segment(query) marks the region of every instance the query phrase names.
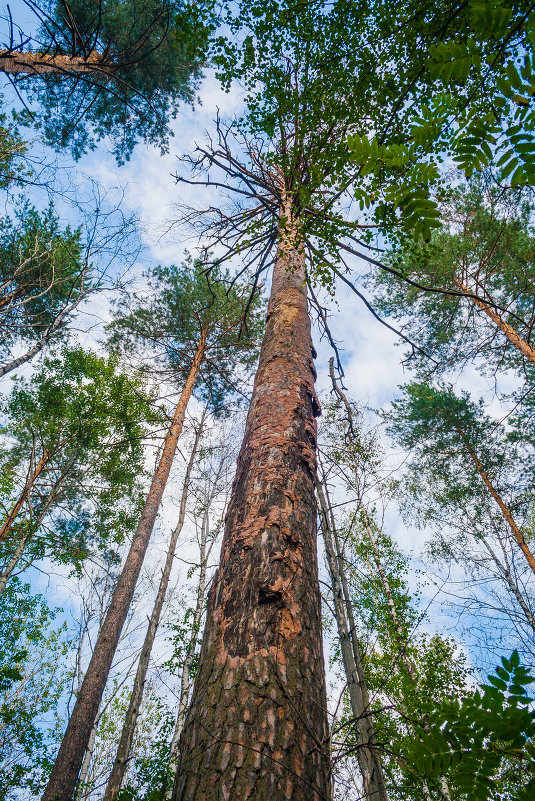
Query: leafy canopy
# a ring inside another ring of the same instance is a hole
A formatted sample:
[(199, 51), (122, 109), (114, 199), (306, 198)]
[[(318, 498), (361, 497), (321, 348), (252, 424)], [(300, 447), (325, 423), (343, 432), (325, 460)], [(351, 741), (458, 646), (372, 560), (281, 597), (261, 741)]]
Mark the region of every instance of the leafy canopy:
[[(94, 542), (102, 547), (121, 542), (136, 523), (144, 465), (143, 442), (150, 426), (161, 425), (162, 418), (141, 380), (120, 371), (116, 358), (105, 359), (75, 346), (44, 360), (42, 368), (29, 379), (17, 379), (3, 407), (5, 422), (3, 429), (4, 442), (1, 457), (4, 469), (9, 473), (25, 477), (32, 458), (35, 462), (45, 453), (45, 468), (32, 488), (32, 515), (25, 511), (14, 533), (15, 542), (5, 544), (8, 551), (16, 546), (17, 537), (40, 516), (41, 509), (47, 510), (46, 527), (35, 533), (31, 548), (35, 558), (45, 555), (77, 565)], [(10, 489), (11, 497), (18, 496), (20, 477)], [(6, 497), (2, 504), (7, 508), (11, 502)]]

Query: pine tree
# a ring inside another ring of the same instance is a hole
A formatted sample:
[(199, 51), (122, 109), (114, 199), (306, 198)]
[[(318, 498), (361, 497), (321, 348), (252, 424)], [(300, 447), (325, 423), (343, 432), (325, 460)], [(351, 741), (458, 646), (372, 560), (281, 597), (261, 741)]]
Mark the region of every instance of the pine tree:
[(240, 341), (240, 329), (247, 324), (247, 311), (251, 311), (250, 332), (257, 335), (258, 323), (254, 305), (239, 285), (227, 288), (222, 280), (209, 282), (201, 262), (188, 262), (180, 268), (156, 269), (155, 286), (151, 301), (135, 299), (131, 315), (118, 320), (115, 344), (128, 350), (132, 343), (144, 340), (157, 345), (157, 357), (168, 371), (185, 378), (150, 486), (136, 531), (134, 535), (71, 716), (42, 801), (70, 801), (88, 744), (120, 634), (126, 618), (169, 475), (183, 426), (187, 405), (196, 387), (210, 396), (216, 409), (232, 384), (233, 350), (243, 353), (242, 363), (255, 358), (255, 339)]
[(204, 60), (211, 27), (211, 4), (174, 2), (170, 0), (46, 0), (29, 4), (39, 27), (35, 40), (23, 34), (18, 42), (13, 33), (0, 52), (0, 70), (11, 76), (17, 86), (39, 100), (44, 110), (36, 116), (46, 138), (56, 147), (70, 146), (75, 158), (105, 136), (112, 136), (115, 154), (120, 162), (129, 156), (136, 141), (142, 139), (165, 149), (171, 134), (169, 124), (182, 102), (192, 102)]

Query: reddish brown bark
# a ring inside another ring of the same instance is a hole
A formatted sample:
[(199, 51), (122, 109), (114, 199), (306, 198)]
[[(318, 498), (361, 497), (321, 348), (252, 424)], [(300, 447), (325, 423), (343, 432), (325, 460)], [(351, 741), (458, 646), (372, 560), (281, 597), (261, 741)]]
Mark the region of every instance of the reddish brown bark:
[(525, 540), (523, 535), (510, 510), (492, 483), (483, 465), (474, 449), (467, 444), (460, 429), (457, 429), (478, 472), (482, 480), (490, 494), (499, 508), (510, 529), (532, 572), (535, 573), (535, 558)]
[(19, 496), (19, 497), (8, 516), (0, 528), (0, 542), (5, 539), (25, 502), (35, 482), (46, 465), (49, 455), (47, 450), (45, 449), (40, 459), (32, 473), (27, 478), (24, 487)]
[(87, 57), (58, 54), (51, 54), (36, 52), (19, 52), (4, 50), (0, 50), (0, 71), (9, 74), (23, 74), (38, 75), (54, 73), (58, 74), (79, 73), (106, 73), (111, 75), (112, 71), (109, 64), (105, 62), (100, 54), (94, 51), (90, 53)]
[(64, 736), (47, 786), (42, 797), (42, 801), (71, 801), (99, 707), (120, 635), (129, 609), (170, 471), (183, 425), (186, 409), (194, 387), (204, 355), (206, 342), (204, 336), (199, 343), (188, 377), (175, 410), (173, 421), (167, 434), (159, 464), (154, 474), (145, 505), (104, 621), (101, 627), (93, 653)]
[(311, 337), (305, 285), (304, 254), (292, 224), (289, 207), (282, 209), (286, 222), (275, 264), (265, 333), (246, 428), (226, 520), (220, 563), (209, 597), (206, 626), (190, 708), (180, 743), (180, 761), (173, 794), (175, 801), (323, 801), (330, 798), (329, 753), (317, 559), (314, 484), (316, 465), (316, 422), (319, 406), (315, 395)]
[[(535, 349), (508, 323), (502, 317), (495, 308), (481, 300), (472, 297), (471, 300), (476, 305), (489, 317), (496, 326), (504, 335), (511, 345), (517, 348), (535, 367)], [(454, 279), (454, 283), (462, 290), (466, 292), (470, 291), (468, 287), (459, 280)]]

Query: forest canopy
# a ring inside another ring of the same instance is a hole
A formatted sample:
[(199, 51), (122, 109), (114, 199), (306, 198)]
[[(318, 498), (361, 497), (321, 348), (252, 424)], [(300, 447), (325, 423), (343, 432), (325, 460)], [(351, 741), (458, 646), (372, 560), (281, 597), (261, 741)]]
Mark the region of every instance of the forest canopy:
[(0, 55), (0, 543), (0, 801), (531, 801), (535, 793), (535, 341), (535, 7), (525, 0), (306, 1), (24, 0), (2, 8)]

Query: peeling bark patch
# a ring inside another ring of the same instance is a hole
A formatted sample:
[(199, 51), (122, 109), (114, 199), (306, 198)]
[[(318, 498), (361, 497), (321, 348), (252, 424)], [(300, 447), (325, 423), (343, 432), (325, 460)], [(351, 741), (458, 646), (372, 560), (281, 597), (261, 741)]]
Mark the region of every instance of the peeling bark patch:
[(282, 603), (282, 594), (280, 591), (260, 588), (258, 594), (258, 605), (267, 604), (278, 604)]

